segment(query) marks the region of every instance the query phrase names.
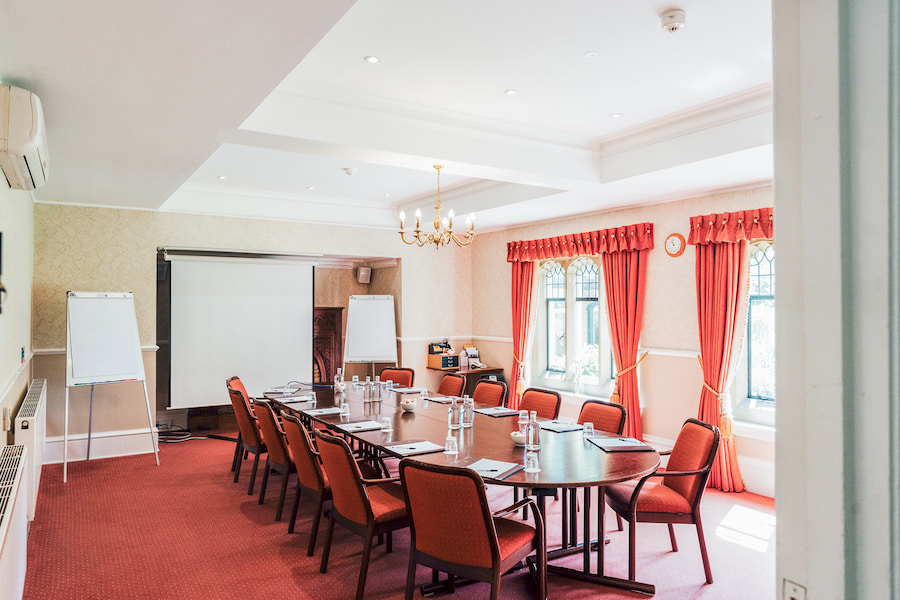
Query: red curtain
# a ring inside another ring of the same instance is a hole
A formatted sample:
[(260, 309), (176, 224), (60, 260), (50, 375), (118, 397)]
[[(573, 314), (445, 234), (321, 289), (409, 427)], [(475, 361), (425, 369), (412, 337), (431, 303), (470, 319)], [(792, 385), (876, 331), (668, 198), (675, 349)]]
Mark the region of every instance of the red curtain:
[(509, 398), (508, 404), (510, 408), (517, 409), (521, 395), (524, 390), (520, 389), (519, 380), (523, 377), (525, 352), (530, 333), (535, 263), (531, 262), (516, 261), (512, 263), (512, 313), (513, 347), (514, 360), (511, 375), (510, 387), (512, 391)]
[[(523, 371), (524, 354), (530, 320), (532, 288), (528, 289), (527, 308), (521, 309), (526, 297), (520, 295), (525, 290), (516, 282), (522, 275), (516, 265), (532, 264), (528, 280), (530, 286), (533, 282), (533, 266), (535, 261), (589, 255), (602, 255), (614, 357), (620, 376), (617, 380), (618, 399), (627, 410), (626, 434), (641, 439), (641, 426), (637, 377), (634, 369), (642, 318), (647, 249), (653, 249), (653, 223), (643, 223), (633, 225), (529, 241), (508, 242), (508, 262), (512, 262), (513, 274), (512, 296), (513, 308), (513, 337), (514, 351), (513, 386)], [(523, 317), (525, 322), (517, 322), (517, 315)], [(514, 404), (518, 406), (518, 394)]]
[(647, 249), (604, 253), (602, 258), (612, 346), (617, 372), (616, 387), (611, 400), (622, 404), (626, 410), (626, 419), (624, 435), (642, 439), (642, 426), (640, 411), (636, 363), (642, 320), (647, 254)]
[(721, 431), (721, 443), (715, 459), (708, 486), (726, 491), (741, 492), (744, 488), (738, 465), (730, 411), (724, 395), (730, 372), (735, 341), (742, 335), (746, 310), (748, 240), (765, 238), (772, 239), (773, 213), (771, 208), (692, 217), (689, 243), (696, 245), (696, 285), (701, 355), (700, 359), (704, 382), (700, 397), (698, 418), (708, 423), (718, 425)]

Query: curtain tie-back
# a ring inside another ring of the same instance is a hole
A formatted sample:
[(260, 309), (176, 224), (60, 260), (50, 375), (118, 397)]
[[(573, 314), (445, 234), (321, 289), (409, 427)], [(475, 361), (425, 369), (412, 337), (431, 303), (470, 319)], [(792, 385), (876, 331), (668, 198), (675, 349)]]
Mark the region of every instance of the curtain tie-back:
[(638, 360), (632, 365), (626, 368), (621, 370), (616, 373), (615, 378), (618, 382), (618, 378), (630, 371), (636, 368), (648, 354), (648, 352), (644, 352)]
[[(703, 373), (703, 386), (709, 391), (715, 395), (719, 400), (721, 405), (723, 399), (723, 392), (718, 391), (710, 385), (708, 383), (705, 378), (705, 373)], [(701, 355), (698, 354), (697, 356), (699, 364), (700, 364), (701, 372), (703, 372), (703, 365)]]
[(518, 358), (514, 352), (514, 358), (515, 362), (519, 364), (524, 366), (524, 361)]

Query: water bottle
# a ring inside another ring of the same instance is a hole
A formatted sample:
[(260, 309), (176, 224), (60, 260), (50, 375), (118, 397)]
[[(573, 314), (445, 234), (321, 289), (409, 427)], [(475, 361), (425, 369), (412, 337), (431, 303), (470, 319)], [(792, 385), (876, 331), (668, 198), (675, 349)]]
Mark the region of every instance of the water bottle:
[(334, 387), (335, 391), (339, 391), (343, 390), (344, 386), (344, 379), (342, 371), (342, 368), (338, 368), (336, 373), (334, 377)]
[(472, 428), (474, 421), (474, 412), (475, 408), (474, 403), (474, 399), (464, 396), (462, 411), (462, 427), (467, 428)]
[(528, 423), (526, 427), (526, 450), (531, 451), (540, 451), (540, 426), (537, 421), (536, 411), (531, 411)]
[(363, 399), (364, 403), (371, 403), (373, 400), (374, 390), (374, 386), (372, 382), (367, 378), (364, 389), (363, 395)]
[(461, 423), (461, 407), (458, 403), (456, 398), (453, 398), (450, 406), (448, 410), (448, 427), (452, 430), (459, 430)]

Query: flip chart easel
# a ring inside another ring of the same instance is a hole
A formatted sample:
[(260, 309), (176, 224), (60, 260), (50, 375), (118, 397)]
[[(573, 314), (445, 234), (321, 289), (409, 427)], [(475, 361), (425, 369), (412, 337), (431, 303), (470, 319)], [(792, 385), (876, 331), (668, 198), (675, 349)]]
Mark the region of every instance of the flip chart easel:
[(153, 435), (154, 421), (150, 406), (143, 363), (133, 296), (132, 292), (75, 292), (69, 291), (67, 297), (66, 394), (64, 442), (64, 462), (63, 481), (67, 482), (69, 388), (91, 385), (91, 393), (87, 445), (87, 459), (90, 460), (91, 429), (94, 385), (141, 381), (143, 385), (149, 423), (149, 435), (158, 466), (158, 447)]
[(394, 299), (392, 295), (350, 295), (349, 300), (343, 363), (369, 363), (374, 372), (374, 363), (397, 363), (397, 342), (394, 309)]

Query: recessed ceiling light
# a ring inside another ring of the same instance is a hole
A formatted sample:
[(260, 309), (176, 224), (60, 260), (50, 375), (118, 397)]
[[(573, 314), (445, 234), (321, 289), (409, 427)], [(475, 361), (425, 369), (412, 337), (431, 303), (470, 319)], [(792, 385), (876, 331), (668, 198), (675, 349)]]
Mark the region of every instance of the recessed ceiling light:
[(216, 179), (223, 180), (227, 179), (227, 176), (223, 175), (218, 175)]
[(363, 60), (367, 62), (367, 63), (374, 64), (380, 62), (380, 58), (376, 56), (372, 55), (368, 55), (370, 56), (365, 56)]
[(315, 189), (315, 187), (313, 186), (306, 186), (306, 189), (310, 191), (316, 190)]
[(611, 117), (609, 118), (617, 119), (621, 118), (623, 116), (622, 113), (613, 113), (609, 115)]
[(391, 197), (391, 194), (389, 193), (385, 193), (384, 192), (383, 197), (387, 198)]
[(518, 91), (515, 89), (510, 89), (512, 88), (504, 90), (504, 93), (509, 96), (514, 96), (518, 94)]
[(599, 53), (596, 51), (589, 51), (585, 53), (584, 57), (587, 58), (594, 58), (598, 57)]

